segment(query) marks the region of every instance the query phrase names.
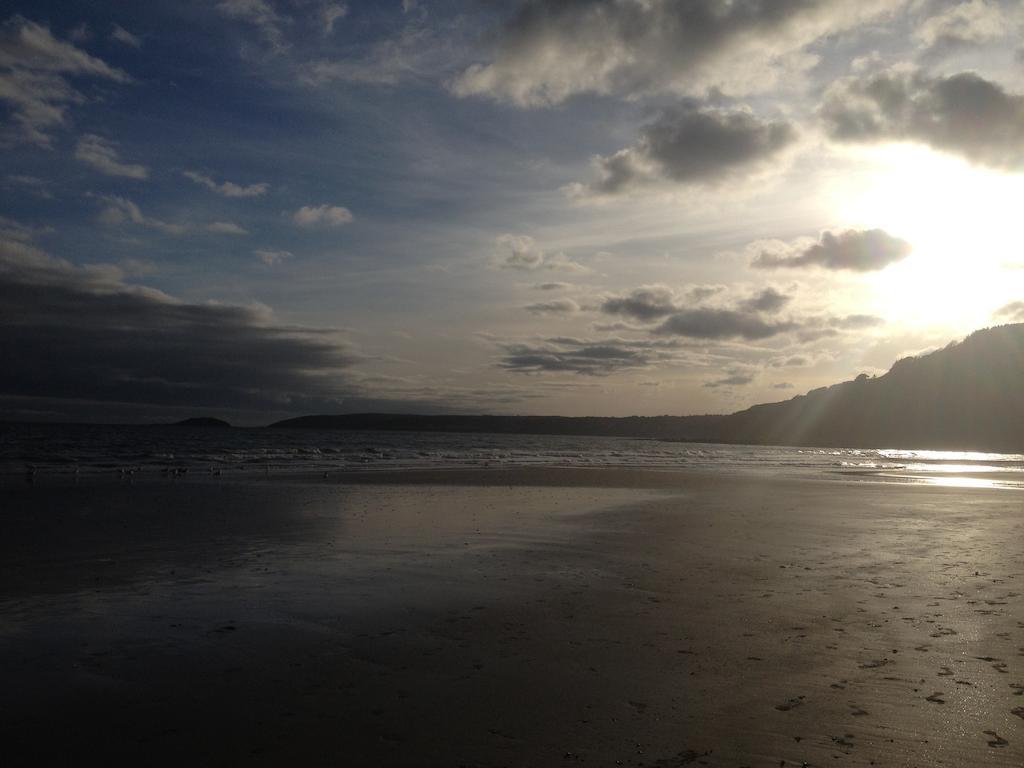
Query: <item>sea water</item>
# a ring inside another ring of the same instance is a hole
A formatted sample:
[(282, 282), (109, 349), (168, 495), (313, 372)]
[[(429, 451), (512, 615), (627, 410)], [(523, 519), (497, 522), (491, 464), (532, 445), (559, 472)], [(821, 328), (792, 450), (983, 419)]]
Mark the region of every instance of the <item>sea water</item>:
[(663, 470), (697, 469), (707, 471), (766, 473), (776, 475), (932, 483), (963, 486), (1024, 487), (1024, 455), (951, 451), (903, 450), (896, 447), (857, 449), (706, 444), (617, 437), (325, 430), (313, 429), (17, 424), (0, 424), (0, 474), (7, 476), (90, 475), (106, 473), (135, 476), (181, 475), (186, 472), (242, 476), (246, 473), (336, 473), (356, 470), (542, 467), (624, 467)]

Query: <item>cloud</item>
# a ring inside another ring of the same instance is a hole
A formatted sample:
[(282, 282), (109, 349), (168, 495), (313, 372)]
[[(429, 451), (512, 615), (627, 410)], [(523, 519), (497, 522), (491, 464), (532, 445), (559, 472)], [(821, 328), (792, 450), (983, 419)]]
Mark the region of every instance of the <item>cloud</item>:
[(323, 34), (328, 35), (332, 34), (334, 30), (334, 26), (336, 21), (343, 18), (348, 14), (349, 10), (347, 5), (343, 3), (326, 3), (320, 9), (320, 17), (323, 27)]
[(377, 41), (360, 52), (343, 58), (323, 58), (306, 63), (300, 68), (299, 77), (305, 84), (317, 86), (333, 82), (391, 86), (404, 82), (426, 79), (449, 68), (452, 55), (452, 41), (450, 35), (441, 39), (434, 30), (418, 19), (405, 25), (396, 35)]
[(774, 0), (770, 2), (726, 2), (709, 0), (522, 0), (497, 33), (491, 60), (469, 66), (450, 86), (458, 96), (483, 96), (524, 107), (555, 105), (575, 94), (586, 93), (635, 95), (654, 90), (698, 95), (715, 86), (739, 95), (770, 89), (783, 78), (809, 69), (818, 59), (804, 49), (826, 35), (834, 35), (899, 8), (902, 0), (818, 0)]
[(884, 319), (878, 316), (863, 314), (853, 314), (840, 317), (836, 317), (830, 318), (828, 322), (830, 326), (844, 330), (856, 330), (879, 326), (885, 323)]
[[(673, 327), (682, 328), (687, 324), (715, 315), (720, 323), (727, 317), (744, 318), (757, 323), (756, 314), (773, 314), (779, 312), (791, 301), (792, 297), (785, 295), (770, 286), (736, 303), (733, 308), (723, 309), (685, 307), (671, 288), (661, 284), (640, 286), (624, 296), (607, 297), (599, 306), (603, 313), (625, 316), (642, 323), (651, 323), (666, 317), (680, 317)], [(717, 286), (695, 286), (685, 291), (685, 296), (696, 304), (719, 293), (721, 289)], [(687, 332), (679, 335), (692, 335)]]
[(795, 388), (793, 384), (788, 382), (782, 382), (771, 385), (771, 389), (786, 390), (793, 389)]
[(146, 167), (138, 164), (128, 164), (121, 161), (118, 154), (115, 143), (94, 134), (87, 134), (78, 141), (74, 155), (76, 159), (107, 175), (143, 180), (148, 178), (149, 172)]
[(683, 309), (667, 317), (665, 321), (651, 332), (663, 336), (672, 335), (711, 340), (741, 338), (747, 340), (761, 340), (794, 330), (799, 326), (795, 323), (787, 321), (767, 322), (755, 314), (733, 309), (711, 308)]
[(64, 124), (68, 107), (86, 102), (86, 97), (70, 84), (68, 77), (96, 78), (127, 84), (131, 79), (126, 73), (109, 65), (72, 44), (55, 39), (48, 28), (15, 15), (0, 28), (0, 99), (10, 110), (10, 124), (0, 140), (7, 144), (25, 142), (48, 148), (52, 146), (52, 130)]
[(113, 40), (134, 48), (141, 48), (143, 43), (141, 38), (133, 34), (119, 25), (114, 24), (110, 37)]
[(580, 311), (580, 306), (575, 301), (566, 298), (532, 304), (525, 307), (526, 310), (535, 314), (570, 314)]
[(36, 240), (38, 236), (50, 234), (55, 231), (53, 227), (48, 225), (40, 226), (28, 225), (14, 219), (0, 215), (0, 240), (15, 241), (28, 244)]
[(808, 365), (810, 361), (806, 357), (797, 355), (773, 360), (768, 363), (769, 367), (775, 368), (792, 367), (803, 367)]
[(738, 306), (741, 310), (749, 312), (758, 312), (772, 314), (779, 312), (792, 300), (792, 297), (782, 294), (773, 288), (769, 287), (740, 302)]
[(319, 206), (303, 206), (292, 214), (292, 220), (298, 225), (304, 227), (324, 226), (333, 227), (349, 224), (355, 219), (349, 208), (324, 204)]
[(664, 285), (657, 284), (639, 287), (625, 296), (607, 298), (601, 305), (601, 311), (608, 314), (623, 315), (642, 322), (650, 322), (673, 313), (678, 309), (673, 291)]
[(755, 379), (754, 375), (746, 373), (735, 373), (723, 378), (707, 382), (703, 386), (706, 388), (715, 388), (739, 386), (743, 386), (751, 383)]
[(261, 196), (267, 192), (270, 185), (264, 182), (247, 185), (241, 185), (228, 181), (218, 184), (213, 178), (198, 172), (189, 170), (181, 172), (183, 176), (200, 185), (223, 196), (231, 198), (245, 198)]
[(941, 54), (953, 49), (979, 44), (1005, 36), (1012, 32), (1012, 26), (998, 3), (981, 0), (970, 0), (952, 6), (924, 21), (914, 30), (914, 39), (931, 54)]
[(11, 174), (5, 177), (5, 181), (11, 185), (16, 185), (28, 191), (35, 196), (41, 199), (53, 199), (54, 195), (51, 190), (49, 182), (40, 178), (28, 175)]
[(1001, 307), (993, 313), (994, 317), (1006, 319), (1015, 322), (1024, 322), (1024, 301), (1015, 301)]
[(495, 239), (498, 248), (497, 265), (504, 268), (529, 271), (536, 270), (550, 270), (582, 273), (590, 271), (586, 267), (570, 259), (562, 252), (550, 254), (539, 248), (536, 242), (532, 237), (524, 235), (504, 234)]
[(280, 52), (287, 49), (282, 29), (284, 25), (290, 23), (291, 19), (278, 15), (271, 4), (265, 0), (223, 0), (215, 6), (219, 12), (226, 17), (244, 21), (257, 27), (274, 50)]
[(759, 249), (750, 266), (760, 269), (815, 267), (831, 270), (846, 270), (858, 272), (877, 271), (906, 257), (912, 250), (911, 244), (880, 229), (867, 230), (848, 230), (835, 233), (825, 231), (817, 242), (800, 241), (794, 244), (775, 243), (755, 243), (752, 248)]
[(599, 179), (586, 185), (569, 185), (569, 195), (582, 197), (620, 194), (642, 184), (663, 181), (686, 185), (712, 185), (761, 168), (796, 140), (796, 131), (789, 122), (763, 120), (747, 109), (717, 109), (688, 104), (661, 113), (654, 121), (643, 128), (636, 144), (611, 155), (597, 157), (594, 162)]
[(569, 373), (588, 376), (607, 376), (618, 372), (647, 367), (671, 358), (667, 348), (650, 342), (620, 339), (594, 340), (567, 338), (552, 338), (536, 344), (526, 344), (512, 343), (503, 345), (504, 353), (498, 365), (505, 370), (524, 373)]
[(0, 318), (0, 356), (12, 364), (0, 366), (0, 395), (126, 403), (280, 410), (338, 408), (339, 397), (351, 392), (344, 371), (361, 358), (330, 330), (282, 325), (267, 308), (181, 301), (158, 290), (126, 283), (123, 271), (114, 265), (76, 266), (24, 244), (0, 242), (0, 302), (6, 309)]
[(881, 72), (842, 80), (827, 91), (819, 114), (830, 137), (836, 141), (873, 143), (891, 141), (917, 142), (936, 150), (959, 155), (974, 163), (1004, 170), (1024, 169), (1024, 96), (1008, 92), (1000, 85), (971, 72), (934, 77), (920, 71), (904, 68), (892, 68)]
[(145, 216), (134, 202), (123, 197), (103, 195), (90, 195), (105, 205), (99, 216), (100, 223), (110, 226), (119, 226), (126, 223), (130, 223), (158, 230), (166, 234), (179, 235), (184, 233), (189, 229), (185, 225), (168, 223), (151, 217)]
[(234, 235), (249, 235), (248, 231), (235, 223), (226, 221), (217, 221), (206, 225), (206, 230), (212, 233)]
[(538, 290), (547, 291), (566, 290), (572, 288), (571, 284), (564, 282), (547, 282), (533, 286)]
[(283, 262), (284, 260), (293, 258), (292, 252), (281, 250), (256, 250), (252, 252), (266, 265), (271, 266)]

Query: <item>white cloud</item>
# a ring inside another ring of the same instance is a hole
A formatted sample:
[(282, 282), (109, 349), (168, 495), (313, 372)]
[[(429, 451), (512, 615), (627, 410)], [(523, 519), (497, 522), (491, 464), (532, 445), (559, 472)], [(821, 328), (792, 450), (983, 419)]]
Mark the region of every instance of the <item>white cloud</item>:
[(292, 214), (292, 219), (297, 225), (305, 227), (322, 226), (328, 226), (333, 227), (345, 225), (353, 221), (354, 217), (349, 208), (324, 204), (317, 206), (303, 206)]
[(340, 19), (342, 19), (347, 15), (349, 10), (346, 4), (342, 3), (326, 3), (320, 10), (320, 15), (323, 26), (323, 35), (333, 34), (335, 22)]
[(309, 62), (301, 68), (300, 78), (309, 85), (321, 85), (335, 81), (376, 85), (394, 85), (400, 82), (422, 78), (430, 73), (442, 70), (447, 63), (450, 50), (444, 42), (438, 39), (432, 29), (416, 21), (406, 25), (398, 34), (375, 43), (363, 55), (338, 59), (322, 59)]
[(0, 100), (10, 108), (10, 127), (0, 139), (3, 143), (26, 142), (49, 148), (52, 144), (51, 130), (64, 124), (68, 107), (86, 102), (86, 97), (69, 83), (67, 76), (100, 78), (126, 84), (132, 79), (126, 74), (71, 44), (55, 39), (48, 28), (15, 15), (0, 28)]
[(211, 223), (206, 226), (207, 231), (218, 234), (239, 235), (249, 235), (248, 231), (235, 223), (226, 221), (217, 221)]
[(931, 50), (967, 45), (977, 44), (1009, 34), (1013, 29), (998, 3), (987, 2), (983, 0), (971, 0), (949, 7), (944, 11), (927, 19), (915, 30), (914, 37), (922, 46)]
[(184, 171), (182, 175), (196, 183), (226, 197), (237, 198), (255, 197), (265, 194), (269, 189), (270, 184), (263, 182), (243, 186), (230, 181), (226, 181), (218, 184), (215, 180), (208, 176), (195, 171)]
[(119, 25), (114, 24), (113, 29), (110, 35), (111, 39), (134, 48), (141, 48), (143, 43), (141, 38), (133, 34)]
[(221, 14), (227, 17), (244, 21), (255, 26), (260, 30), (267, 41), (276, 50), (281, 51), (288, 47), (284, 40), (282, 26), (290, 22), (289, 18), (278, 15), (271, 4), (265, 0), (222, 0), (216, 7)]
[(87, 134), (78, 141), (75, 151), (75, 158), (80, 161), (107, 175), (138, 179), (142, 180), (148, 178), (149, 172), (146, 167), (138, 164), (123, 163), (120, 159), (116, 148), (116, 144), (94, 134)]
[(109, 226), (118, 226), (129, 223), (158, 230), (166, 234), (179, 235), (185, 233), (188, 228), (184, 225), (168, 223), (144, 215), (135, 203), (125, 198), (117, 196), (99, 195), (94, 197), (103, 203), (105, 207), (101, 212), (99, 218), (100, 222)]
[(556, 270), (581, 273), (588, 272), (588, 268), (572, 260), (565, 254), (561, 252), (550, 254), (540, 249), (532, 237), (524, 235), (515, 235), (506, 233), (495, 239), (498, 247), (497, 265), (502, 268), (522, 270)]
[(43, 179), (28, 175), (11, 174), (5, 178), (9, 185), (16, 185), (31, 192), (34, 195), (42, 199), (53, 199), (54, 195), (50, 188), (50, 183)]

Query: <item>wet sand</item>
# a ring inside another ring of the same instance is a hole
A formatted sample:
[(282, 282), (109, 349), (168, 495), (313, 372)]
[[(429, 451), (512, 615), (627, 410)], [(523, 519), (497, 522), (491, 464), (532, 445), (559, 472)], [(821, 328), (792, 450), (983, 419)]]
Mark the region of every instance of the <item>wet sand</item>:
[(158, 765), (536, 766), (560, 765), (863, 766), (1021, 766), (1024, 755), (1024, 491), (606, 470), (516, 470), (382, 474), (299, 480), (219, 481), (5, 485), (0, 529), (0, 737), (5, 765), (74, 764), (90, 756), (100, 763)]

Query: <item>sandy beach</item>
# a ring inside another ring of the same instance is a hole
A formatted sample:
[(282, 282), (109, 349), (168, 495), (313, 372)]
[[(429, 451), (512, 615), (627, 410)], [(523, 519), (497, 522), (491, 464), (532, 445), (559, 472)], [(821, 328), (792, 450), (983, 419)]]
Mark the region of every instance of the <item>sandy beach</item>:
[(1024, 491), (630, 470), (523, 469), (400, 473), (248, 481), (6, 482), (0, 528), (0, 735), (5, 765), (135, 764), (147, 765), (548, 766), (552, 765), (635, 766), (1021, 766), (1024, 753)]

